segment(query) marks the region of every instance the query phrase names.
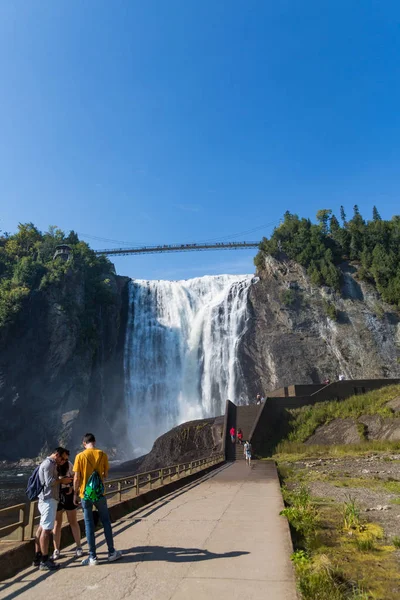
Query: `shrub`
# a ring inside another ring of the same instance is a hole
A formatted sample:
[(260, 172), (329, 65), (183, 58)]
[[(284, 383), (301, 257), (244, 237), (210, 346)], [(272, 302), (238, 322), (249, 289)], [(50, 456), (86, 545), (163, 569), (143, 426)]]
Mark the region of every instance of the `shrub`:
[(393, 536), (392, 541), (393, 546), (398, 549), (400, 549), (400, 537), (398, 536)]
[(343, 525), (345, 530), (356, 530), (360, 528), (360, 510), (355, 499), (356, 498), (349, 497), (348, 501), (344, 503), (343, 512)]
[(318, 511), (313, 506), (308, 488), (302, 485), (298, 491), (289, 492), (285, 489), (285, 499), (289, 505), (280, 513), (287, 518), (290, 525), (296, 532), (300, 543), (304, 543), (305, 547), (309, 547), (311, 542), (315, 538), (319, 519)]
[(334, 304), (328, 300), (324, 299), (323, 301), (323, 305), (325, 313), (327, 317), (334, 321), (337, 321), (338, 315), (337, 309), (336, 308)]
[(355, 541), (356, 541), (356, 545), (358, 550), (362, 552), (365, 552), (373, 550), (375, 548), (374, 539), (371, 535), (366, 537), (357, 537)]
[(282, 293), (281, 298), (281, 302), (286, 306), (291, 306), (295, 303), (296, 299), (296, 295), (294, 291), (291, 289), (287, 289)]

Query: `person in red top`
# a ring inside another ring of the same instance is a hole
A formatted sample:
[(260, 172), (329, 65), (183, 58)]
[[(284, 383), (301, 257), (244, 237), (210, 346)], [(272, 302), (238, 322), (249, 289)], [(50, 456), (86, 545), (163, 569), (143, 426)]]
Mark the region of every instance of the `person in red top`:
[(243, 436), (242, 430), (240, 428), (237, 433), (237, 439), (239, 444), (242, 444)]
[(234, 427), (232, 425), (232, 428), (230, 430), (231, 439), (232, 443), (235, 443), (235, 435), (236, 431)]

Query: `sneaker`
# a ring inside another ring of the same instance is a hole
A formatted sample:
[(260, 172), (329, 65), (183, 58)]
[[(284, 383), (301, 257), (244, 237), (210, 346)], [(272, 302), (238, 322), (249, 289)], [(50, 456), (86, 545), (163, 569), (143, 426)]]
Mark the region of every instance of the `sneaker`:
[(122, 556), (122, 552), (120, 551), (115, 551), (107, 557), (109, 562), (113, 562), (121, 558)]
[(59, 564), (55, 564), (51, 559), (46, 560), (48, 561), (42, 562), (41, 562), (39, 566), (39, 570), (44, 571), (54, 571), (59, 569), (60, 567), (60, 565)]
[(56, 551), (55, 549), (52, 555), (52, 559), (53, 561), (59, 559), (60, 557), (60, 551), (56, 549)]
[(42, 554), (43, 553), (39, 552), (35, 554), (35, 557), (32, 563), (32, 566), (39, 567), (42, 558)]
[(81, 563), (82, 566), (96, 566), (100, 563), (99, 562), (97, 558), (88, 557), (84, 559), (83, 559)]
[(75, 552), (75, 556), (78, 558), (82, 557), (83, 555), (83, 549), (81, 547), (77, 547)]

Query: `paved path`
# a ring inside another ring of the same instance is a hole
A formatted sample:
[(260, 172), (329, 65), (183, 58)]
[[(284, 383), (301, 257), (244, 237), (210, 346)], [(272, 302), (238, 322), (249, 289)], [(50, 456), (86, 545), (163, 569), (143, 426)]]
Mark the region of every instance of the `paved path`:
[(14, 598), (25, 600), (37, 598), (71, 600), (92, 598), (96, 600), (119, 600), (130, 598), (146, 600), (296, 600), (295, 584), (290, 559), (291, 545), (287, 522), (278, 514), (282, 508), (282, 500), (274, 464), (265, 462), (255, 462), (251, 470), (243, 461), (225, 465), (201, 479), (147, 506), (128, 515), (114, 524), (115, 546), (123, 551), (123, 560), (112, 564), (105, 562), (106, 552), (103, 536), (98, 534), (100, 566), (94, 567), (81, 567), (79, 561), (73, 558), (72, 547), (66, 550), (60, 571), (49, 574), (30, 568), (0, 585), (0, 598), (10, 600)]

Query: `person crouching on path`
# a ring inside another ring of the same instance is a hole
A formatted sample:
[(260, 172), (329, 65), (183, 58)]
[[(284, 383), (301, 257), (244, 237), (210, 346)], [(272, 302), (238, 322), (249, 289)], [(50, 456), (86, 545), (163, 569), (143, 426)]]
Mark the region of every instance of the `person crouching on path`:
[(48, 554), (49, 544), (50, 538), (55, 524), (60, 488), (60, 484), (67, 484), (72, 482), (72, 478), (64, 477), (60, 478), (58, 472), (57, 467), (68, 461), (68, 455), (66, 450), (61, 447), (57, 447), (52, 454), (43, 461), (39, 468), (39, 478), (40, 482), (43, 487), (38, 497), (38, 507), (40, 515), (40, 523), (35, 536), (35, 557), (33, 563), (34, 566), (38, 566), (41, 571), (52, 571), (58, 569), (59, 565), (55, 564)]
[[(75, 555), (79, 558), (83, 554), (80, 537), (80, 528), (77, 519), (76, 510), (78, 506), (74, 504), (73, 487), (73, 464), (68, 460), (57, 467), (60, 476), (64, 477), (71, 478), (70, 483), (66, 484), (61, 484), (60, 493), (60, 500), (58, 504), (56, 519), (53, 532), (53, 538), (54, 550), (52, 558), (56, 561), (60, 556), (60, 550), (61, 530), (64, 510), (66, 513), (76, 545)], [(66, 453), (69, 457), (69, 452), (67, 449)]]
[(108, 549), (108, 561), (112, 562), (121, 558), (122, 553), (114, 548), (111, 523), (106, 499), (104, 495), (104, 481), (108, 475), (109, 466), (107, 454), (95, 447), (95, 436), (91, 433), (86, 433), (83, 439), (83, 445), (85, 450), (76, 456), (73, 468), (74, 474), (74, 502), (77, 506), (81, 500), (84, 517), (86, 536), (89, 549), (89, 556), (81, 562), (83, 566), (93, 566), (98, 564), (95, 541), (95, 527), (93, 515), (93, 505), (95, 505), (104, 529), (104, 533)]

